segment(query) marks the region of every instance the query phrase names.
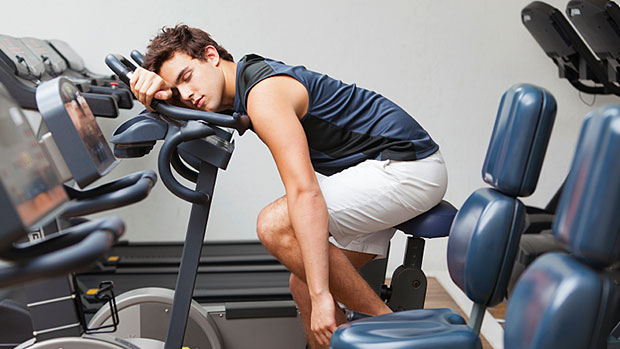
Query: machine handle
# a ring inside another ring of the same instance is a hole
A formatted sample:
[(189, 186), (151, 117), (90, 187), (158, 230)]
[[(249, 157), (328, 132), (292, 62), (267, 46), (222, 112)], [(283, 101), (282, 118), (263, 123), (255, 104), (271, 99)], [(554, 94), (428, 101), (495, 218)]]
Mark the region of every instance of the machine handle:
[(85, 99), (89, 106), (94, 116), (98, 117), (111, 118), (117, 118), (119, 114), (119, 109), (117, 101), (110, 95), (106, 95), (94, 93), (82, 93), (82, 95)]
[(175, 150), (175, 153), (172, 155), (170, 163), (177, 173), (181, 175), (184, 178), (194, 183), (197, 183), (198, 177), (198, 172), (189, 167), (183, 163), (179, 154), (178, 155), (178, 150)]
[(59, 276), (79, 270), (95, 262), (105, 254), (116, 240), (116, 236), (113, 232), (102, 230), (97, 230), (92, 232), (81, 241), (71, 246), (52, 252), (37, 257), (20, 263), (10, 264), (4, 267), (0, 267), (0, 287), (18, 284), (41, 278), (50, 278)]
[(187, 188), (177, 181), (173, 175), (171, 169), (171, 165), (172, 159), (176, 152), (177, 148), (181, 143), (192, 140), (203, 138), (215, 134), (215, 130), (205, 123), (198, 121), (190, 121), (181, 128), (179, 132), (173, 134), (167, 138), (160, 151), (158, 159), (158, 169), (163, 183), (174, 195), (186, 201), (197, 204), (203, 204), (209, 201), (210, 197), (204, 193)]
[(90, 190), (81, 191), (65, 186), (65, 189), (70, 197), (79, 200), (70, 203), (66, 210), (61, 215), (65, 217), (75, 217), (104, 211), (129, 205), (140, 201), (146, 198), (157, 181), (157, 176), (154, 171), (148, 170), (129, 175), (120, 179), (103, 185)]
[(130, 57), (140, 66), (142, 67), (144, 64), (144, 57), (142, 53), (140, 51), (136, 50), (132, 50), (130, 53)]
[(115, 241), (124, 233), (125, 226), (122, 220), (117, 217), (106, 217), (91, 221), (87, 221), (81, 224), (70, 227), (55, 234), (47, 236), (43, 239), (14, 245), (2, 252), (1, 258), (9, 261), (22, 262), (70, 247), (78, 243), (96, 231), (102, 231), (110, 233)]
[(108, 54), (105, 59), (106, 64), (125, 84), (130, 85), (131, 74), (136, 70), (136, 66), (124, 57), (122, 55), (114, 54)]
[(133, 108), (133, 96), (130, 90), (123, 87), (116, 86), (116, 87), (95, 86), (91, 86), (89, 90), (93, 93), (99, 94), (108, 95), (115, 99), (119, 108), (125, 109), (129, 109)]
[[(201, 111), (170, 105), (161, 101), (153, 100), (150, 107), (161, 114), (170, 118), (187, 121), (192, 120), (201, 120), (212, 124), (216, 126), (235, 128), (241, 136), (245, 131), (251, 127), (251, 123), (248, 116), (237, 113), (230, 115)], [(106, 64), (117, 74), (122, 81), (128, 84), (131, 78), (132, 73), (137, 68), (130, 61), (121, 55), (113, 54), (108, 54), (105, 59)]]
[(12, 250), (3, 252), (1, 257), (6, 260), (12, 260), (14, 263), (7, 263), (0, 267), (0, 287), (18, 284), (41, 278), (51, 278), (77, 271), (95, 262), (105, 254), (124, 232), (125, 226), (120, 218), (110, 217), (72, 227), (40, 241), (13, 246)]

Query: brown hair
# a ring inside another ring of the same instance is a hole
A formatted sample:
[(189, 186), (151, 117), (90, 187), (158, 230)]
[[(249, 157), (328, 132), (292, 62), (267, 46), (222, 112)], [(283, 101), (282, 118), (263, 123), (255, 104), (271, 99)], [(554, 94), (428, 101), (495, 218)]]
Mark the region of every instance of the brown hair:
[(215, 47), (221, 59), (233, 62), (233, 56), (228, 52), (214, 40), (213, 40), (209, 34), (199, 29), (190, 27), (184, 24), (178, 24), (174, 28), (163, 27), (160, 33), (150, 41), (144, 61), (144, 68), (152, 71), (158, 74), (163, 63), (174, 55), (178, 51), (183, 52), (194, 58), (205, 61), (205, 47), (211, 45)]

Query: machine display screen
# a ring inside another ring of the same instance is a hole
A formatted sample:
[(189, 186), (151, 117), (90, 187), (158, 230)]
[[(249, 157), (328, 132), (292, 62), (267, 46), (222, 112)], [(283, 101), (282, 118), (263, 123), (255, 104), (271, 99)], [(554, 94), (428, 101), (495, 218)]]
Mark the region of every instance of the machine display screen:
[(102, 169), (109, 167), (115, 160), (114, 156), (85, 99), (71, 83), (64, 83), (61, 88), (61, 96), (64, 106), (89, 153), (97, 168)]
[(21, 110), (10, 100), (0, 93), (0, 180), (26, 228), (31, 226), (52, 212), (68, 199), (61, 184), (34, 135)]

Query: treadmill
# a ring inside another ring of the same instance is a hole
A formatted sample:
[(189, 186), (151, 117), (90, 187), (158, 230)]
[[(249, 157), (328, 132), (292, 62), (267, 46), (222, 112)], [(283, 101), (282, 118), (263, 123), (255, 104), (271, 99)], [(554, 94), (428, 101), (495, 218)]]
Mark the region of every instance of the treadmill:
[[(58, 60), (58, 56), (48, 55), (42, 52), (33, 53), (20, 39), (0, 34), (0, 81), (7, 89), (12, 96), (22, 108), (36, 110), (35, 92), (37, 87), (44, 81), (52, 79), (55, 75), (62, 74), (65, 65)], [(118, 116), (119, 101), (128, 99), (131, 95), (128, 90), (120, 89), (114, 90), (108, 89), (105, 94), (97, 93), (93, 93), (90, 84), (87, 80), (75, 81), (84, 93), (84, 97), (88, 102), (96, 116), (114, 118)], [(128, 106), (124, 101), (123, 105)]]
[(67, 67), (67, 75), (89, 79), (92, 85), (111, 87), (120, 87), (129, 90), (130, 88), (113, 74), (108, 75), (98, 74), (87, 69), (83, 58), (65, 41), (57, 39), (51, 39), (46, 42), (65, 60)]
[(119, 107), (123, 109), (131, 109), (133, 106), (133, 96), (128, 88), (117, 88), (119, 85), (111, 86), (101, 86), (96, 84), (98, 81), (81, 75), (68, 68), (67, 60), (62, 57), (51, 45), (50, 43), (44, 40), (32, 37), (24, 37), (19, 39), (23, 44), (40, 58), (44, 65), (49, 76), (63, 76), (71, 80), (79, 88), (81, 92), (93, 93), (105, 95), (108, 95), (115, 99)]

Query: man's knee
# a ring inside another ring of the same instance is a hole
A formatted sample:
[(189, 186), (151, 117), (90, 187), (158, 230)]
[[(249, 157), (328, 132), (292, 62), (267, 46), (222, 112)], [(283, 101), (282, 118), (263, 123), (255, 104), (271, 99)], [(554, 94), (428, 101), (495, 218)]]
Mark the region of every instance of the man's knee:
[(287, 242), (287, 235), (291, 235), (292, 229), (291, 229), (286, 206), (286, 201), (284, 198), (280, 198), (262, 209), (257, 218), (257, 233), (258, 237), (264, 246), (269, 249)]

